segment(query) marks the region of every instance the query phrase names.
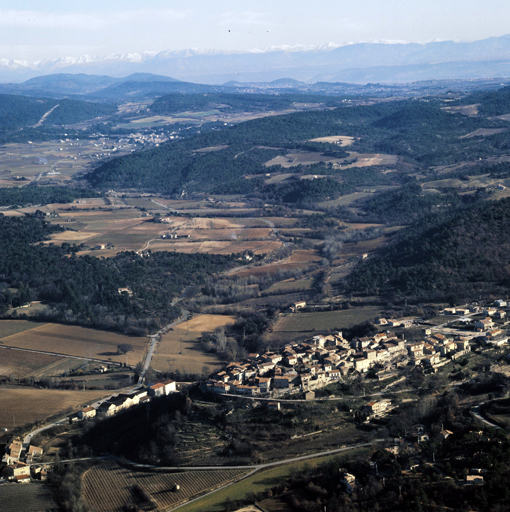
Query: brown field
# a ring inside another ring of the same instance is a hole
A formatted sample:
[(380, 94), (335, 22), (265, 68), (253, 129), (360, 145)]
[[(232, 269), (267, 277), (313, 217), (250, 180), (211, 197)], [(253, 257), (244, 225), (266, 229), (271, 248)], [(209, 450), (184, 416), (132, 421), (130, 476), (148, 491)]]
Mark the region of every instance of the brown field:
[(340, 163), (344, 160), (333, 157), (326, 156), (321, 153), (312, 153), (304, 152), (302, 153), (292, 153), (282, 156), (278, 156), (265, 163), (265, 167), (270, 167), (276, 165), (280, 165), (284, 168), (294, 167), (300, 165), (309, 165), (323, 162), (328, 163)]
[(292, 279), (282, 281), (274, 284), (263, 293), (265, 294), (280, 293), (284, 292), (288, 292), (290, 293), (302, 290), (308, 290), (312, 288), (313, 284), (313, 279), (302, 279), (298, 280)]
[(237, 276), (246, 277), (251, 275), (256, 276), (264, 276), (268, 274), (274, 274), (279, 270), (285, 270), (304, 269), (308, 268), (313, 264), (319, 262), (322, 258), (318, 252), (314, 250), (295, 250), (291, 256), (277, 263), (272, 263), (268, 265), (264, 265), (259, 267), (254, 267), (243, 269), (236, 273)]
[(11, 428), (13, 425), (13, 415), (17, 427), (18, 426), (36, 422), (48, 417), (65, 411), (69, 409), (75, 411), (79, 408), (87, 405), (105, 396), (105, 391), (76, 391), (40, 389), (16, 387), (0, 387), (0, 428)]
[(213, 240), (217, 241), (222, 240), (235, 240), (240, 239), (245, 240), (266, 238), (271, 234), (271, 229), (266, 227), (254, 228), (246, 228), (240, 227), (236, 228), (230, 227), (232, 228), (216, 229), (179, 229), (177, 232), (178, 235), (190, 236), (191, 240)]
[(346, 160), (357, 158), (356, 162), (349, 164), (344, 168), (353, 167), (361, 167), (377, 165), (391, 165), (397, 163), (397, 157), (393, 155), (381, 154), (361, 154), (354, 152), (349, 152), (349, 158), (338, 158), (326, 156), (321, 153), (302, 152), (300, 153), (290, 153), (286, 155), (277, 157), (263, 164), (267, 167), (276, 165), (280, 165), (284, 168), (294, 167), (300, 165), (308, 165), (322, 162), (327, 163), (331, 163), (334, 165), (345, 165)]
[(313, 333), (314, 330), (319, 331), (333, 329), (341, 329), (367, 320), (371, 320), (380, 314), (380, 309), (376, 307), (368, 306), (361, 308), (353, 308), (348, 310), (319, 312), (288, 314), (281, 315), (274, 327), (271, 337), (277, 339), (279, 333), (290, 333), (294, 334), (303, 333)]
[(0, 376), (12, 376), (16, 378), (23, 378), (33, 376), (36, 372), (40, 372), (49, 367), (61, 363), (65, 358), (42, 354), (33, 353), (21, 351), (5, 349), (1, 349), (0, 354)]
[(323, 207), (327, 207), (346, 206), (359, 199), (367, 197), (373, 194), (369, 192), (353, 192), (355, 193), (348, 194), (339, 198), (335, 200), (331, 200), (325, 201), (318, 203), (318, 206)]
[(460, 113), (464, 115), (471, 116), (477, 115), (478, 114), (478, 110), (479, 104), (474, 104), (470, 105), (459, 106), (449, 107), (443, 107), (442, 109), (448, 112), (455, 113)]
[(193, 374), (200, 374), (204, 366), (209, 366), (212, 372), (214, 367), (221, 366), (222, 362), (215, 354), (207, 354), (202, 351), (198, 340), (204, 332), (214, 332), (215, 329), (235, 322), (235, 317), (222, 315), (200, 315), (175, 327), (163, 336), (157, 348), (151, 364), (154, 369), (167, 372), (178, 370), (182, 373)]
[(344, 136), (338, 135), (340, 136), (331, 136), (321, 137), (313, 139), (310, 140), (313, 142), (319, 142), (330, 143), (341, 142), (342, 147), (351, 145), (355, 141), (354, 137), (348, 136)]
[(286, 180), (295, 175), (294, 173), (284, 173), (280, 174), (272, 174), (271, 177), (265, 180), (265, 184), (269, 184), (280, 183)]
[(47, 243), (56, 242), (65, 242), (84, 241), (91, 238), (95, 237), (100, 234), (96, 232), (90, 232), (84, 231), (80, 232), (72, 231), (65, 231), (63, 232), (50, 235), (50, 241)]
[(470, 138), (480, 136), (490, 136), (496, 134), (502, 133), (507, 131), (507, 129), (503, 128), (491, 128), (493, 129), (485, 128), (480, 128), (466, 135), (460, 137), (461, 139), (466, 138)]
[[(151, 497), (156, 502), (158, 510), (166, 510), (210, 490), (220, 487), (245, 475), (249, 470), (232, 470), (220, 469), (213, 471), (188, 471), (168, 473), (158, 472), (158, 473), (129, 470), (111, 462), (89, 469), (82, 477), (82, 486), (84, 497), (88, 504), (92, 506), (94, 511), (101, 512), (121, 512), (125, 505), (133, 504), (140, 506), (140, 502), (133, 493), (132, 486), (136, 484), (140, 485)], [(172, 490), (176, 483), (181, 487), (177, 493)]]
[(388, 243), (389, 239), (383, 236), (375, 239), (362, 241), (357, 243), (345, 243), (342, 248), (338, 256), (340, 260), (353, 257), (359, 257), (363, 254), (369, 254), (373, 252), (383, 245)]
[(397, 157), (393, 155), (377, 154), (363, 154), (351, 153), (349, 157), (355, 157), (359, 160), (348, 167), (362, 167), (376, 165), (392, 165), (397, 163)]
[(46, 483), (33, 482), (22, 485), (0, 485), (0, 500), (2, 512), (48, 512), (59, 509), (54, 501), (50, 485)]
[(95, 358), (120, 362), (126, 362), (126, 356), (117, 354), (117, 344), (126, 343), (132, 344), (134, 351), (127, 353), (129, 364), (135, 364), (143, 358), (147, 343), (147, 338), (130, 336), (104, 331), (75, 326), (71, 326), (48, 323), (23, 332), (4, 337), (0, 341), (1, 345), (47, 352), (52, 352), (86, 358)]
[(251, 251), (255, 254), (265, 254), (273, 252), (279, 248), (282, 244), (278, 241), (225, 241), (183, 242), (158, 240), (150, 244), (151, 251), (173, 251), (185, 253), (228, 254), (239, 253), (247, 251)]
[(280, 226), (289, 227), (293, 226), (300, 220), (295, 218), (279, 217), (263, 217), (265, 218), (263, 219), (273, 223), (278, 227)]
[(0, 339), (9, 336), (27, 331), (40, 326), (46, 325), (46, 323), (28, 321), (26, 320), (0, 320)]
[(2, 210), (2, 214), (8, 217), (24, 217), (24, 214), (21, 212), (17, 210)]

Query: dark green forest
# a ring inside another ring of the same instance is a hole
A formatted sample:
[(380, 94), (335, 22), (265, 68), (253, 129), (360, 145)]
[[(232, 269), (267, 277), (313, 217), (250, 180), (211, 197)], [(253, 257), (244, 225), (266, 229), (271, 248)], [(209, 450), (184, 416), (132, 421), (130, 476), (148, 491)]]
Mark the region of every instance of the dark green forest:
[(72, 202), (76, 199), (85, 198), (101, 197), (101, 194), (89, 189), (83, 189), (51, 186), (47, 187), (29, 186), (24, 187), (4, 188), (0, 188), (0, 206), (16, 206), (23, 207), (29, 205), (42, 205), (56, 203), (67, 203)]
[(45, 119), (44, 123), (52, 125), (58, 125), (75, 123), (101, 116), (110, 115), (114, 114), (117, 110), (117, 106), (112, 104), (102, 104), (66, 99), (54, 100), (56, 99), (37, 98), (9, 95), (0, 95), (0, 124), (2, 131), (7, 131), (32, 126), (39, 122), (44, 114), (54, 109)]
[(434, 300), (448, 300), (453, 303), (466, 299), (499, 292), (510, 285), (510, 268), (508, 264), (510, 241), (510, 198), (497, 201), (484, 201), (424, 216), (407, 228), (398, 232), (393, 242), (379, 252), (357, 266), (348, 279), (348, 290), (361, 293), (376, 294), (380, 293), (389, 297)]

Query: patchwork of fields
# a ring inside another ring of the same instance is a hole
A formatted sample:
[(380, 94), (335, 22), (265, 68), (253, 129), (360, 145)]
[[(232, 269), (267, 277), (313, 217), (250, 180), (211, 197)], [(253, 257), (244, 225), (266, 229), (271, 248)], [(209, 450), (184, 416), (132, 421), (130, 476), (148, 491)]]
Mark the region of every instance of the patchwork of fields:
[(129, 363), (134, 364), (142, 360), (147, 344), (147, 338), (123, 335), (118, 333), (97, 330), (76, 326), (47, 323), (19, 333), (6, 336), (0, 339), (0, 344), (5, 346), (72, 356), (83, 358), (93, 358), (113, 361), (122, 363), (126, 361), (126, 356), (118, 353), (117, 346), (124, 343), (132, 345), (133, 351), (128, 353)]

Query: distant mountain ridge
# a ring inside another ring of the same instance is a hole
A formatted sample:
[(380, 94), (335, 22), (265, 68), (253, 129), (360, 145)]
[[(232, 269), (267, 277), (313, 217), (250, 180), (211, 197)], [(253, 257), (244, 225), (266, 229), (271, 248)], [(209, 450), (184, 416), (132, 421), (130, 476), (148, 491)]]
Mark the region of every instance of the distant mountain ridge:
[(177, 80), (211, 84), (221, 84), (227, 82), (268, 82), (284, 78), (309, 82), (326, 81), (342, 81), (354, 83), (380, 82), (385, 83), (398, 83), (422, 80), (453, 78), (478, 78), (510, 76), (510, 34), (472, 42), (441, 41), (424, 44), (412, 43), (362, 43), (340, 46), (330, 45), (309, 49), (291, 48), (254, 52), (230, 52), (215, 50), (190, 50), (116, 54), (104, 57), (83, 56), (78, 58), (64, 58), (31, 63), (19, 60), (0, 59), (0, 81), (20, 82), (37, 76), (58, 73), (73, 74), (106, 75), (117, 77), (138, 73), (149, 73), (173, 77)]

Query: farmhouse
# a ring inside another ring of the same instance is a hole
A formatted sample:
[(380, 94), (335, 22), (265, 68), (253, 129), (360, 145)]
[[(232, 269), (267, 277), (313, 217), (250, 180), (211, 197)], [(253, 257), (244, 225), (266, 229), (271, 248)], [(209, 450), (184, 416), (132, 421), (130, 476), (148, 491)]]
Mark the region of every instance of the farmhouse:
[(2, 462), (9, 465), (20, 460), (21, 454), (23, 447), (21, 440), (13, 440), (10, 445), (6, 446), (6, 454), (2, 457)]
[(9, 465), (4, 468), (4, 475), (10, 480), (15, 480), (19, 482), (30, 481), (30, 466), (22, 462), (18, 462)]
[(30, 445), (27, 451), (26, 458), (26, 462), (27, 464), (31, 464), (35, 458), (42, 456), (43, 452), (42, 448)]
[(296, 302), (290, 306), (291, 313), (292, 312), (294, 312), (305, 307), (306, 307), (306, 301), (298, 301), (300, 302)]
[(363, 411), (368, 415), (366, 416), (372, 417), (380, 415), (384, 412), (385, 412), (389, 405), (389, 403), (384, 401), (380, 402), (371, 402), (366, 405), (363, 407)]
[(175, 381), (171, 380), (167, 380), (156, 384), (150, 385), (147, 390), (148, 394), (151, 396), (163, 396), (176, 391), (176, 385)]
[(107, 417), (114, 415), (118, 410), (117, 406), (113, 403), (110, 401), (105, 401), (100, 404), (97, 410), (97, 414), (99, 415), (103, 415)]
[(78, 417), (81, 419), (87, 419), (92, 418), (96, 416), (96, 410), (93, 406), (89, 406), (84, 409), (83, 409), (79, 412), (78, 413)]

